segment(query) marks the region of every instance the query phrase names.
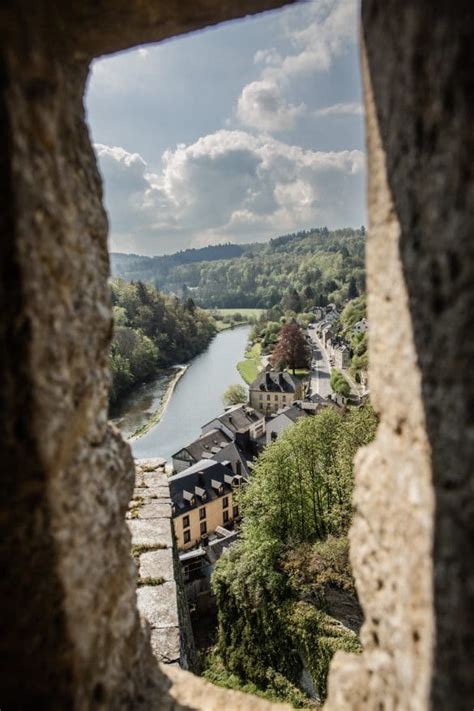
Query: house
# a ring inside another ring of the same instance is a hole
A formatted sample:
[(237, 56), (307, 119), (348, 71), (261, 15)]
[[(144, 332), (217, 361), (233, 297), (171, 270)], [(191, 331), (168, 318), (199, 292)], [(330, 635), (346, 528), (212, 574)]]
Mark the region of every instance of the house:
[(266, 442), (268, 444), (275, 440), (283, 432), (300, 418), (308, 416), (308, 412), (294, 404), (280, 410), (267, 422), (266, 435)]
[(172, 456), (173, 467), (176, 472), (180, 472), (201, 460), (207, 459), (222, 462), (230, 462), (233, 471), (236, 474), (247, 476), (249, 473), (249, 462), (253, 459), (253, 454), (241, 443), (237, 443), (234, 437), (221, 430), (214, 427), (174, 454)]
[(271, 369), (261, 372), (249, 387), (249, 399), (252, 407), (265, 413), (267, 416), (291, 404), (296, 400), (302, 399), (304, 395), (304, 384), (295, 376), (286, 371), (279, 371)]
[(349, 367), (350, 361), (350, 355), (349, 350), (344, 343), (338, 343), (334, 346), (334, 350), (335, 368), (341, 369)]
[(265, 420), (264, 415), (253, 407), (246, 405), (236, 405), (229, 408), (221, 415), (202, 426), (201, 430), (204, 435), (214, 429), (218, 429), (244, 448), (253, 442), (257, 442), (265, 433)]
[(238, 506), (234, 500), (234, 493), (247, 480), (242, 476), (236, 475), (228, 465), (210, 460), (202, 460), (169, 478), (169, 482), (172, 505), (172, 516), (179, 550), (186, 550), (206, 541), (209, 535), (219, 527), (230, 525), (239, 515)]
[(324, 347), (328, 347), (328, 345), (332, 338), (334, 338), (335, 334), (334, 328), (332, 324), (324, 320), (320, 325), (318, 330), (322, 342)]

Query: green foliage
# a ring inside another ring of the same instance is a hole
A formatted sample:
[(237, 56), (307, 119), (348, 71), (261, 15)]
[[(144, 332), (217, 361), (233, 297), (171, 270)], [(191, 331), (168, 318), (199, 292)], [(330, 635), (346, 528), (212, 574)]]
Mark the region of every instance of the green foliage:
[(327, 539), (313, 543), (302, 543), (296, 546), (287, 547), (283, 555), (281, 564), (284, 572), (287, 577), (290, 588), (297, 594), (321, 606), (326, 607), (325, 596), (328, 588), (338, 589), (356, 596), (353, 578), (350, 570), (348, 538), (344, 536), (340, 537), (329, 536)]
[(332, 390), (336, 393), (341, 395), (347, 398), (350, 394), (351, 388), (349, 383), (342, 373), (342, 372), (336, 369), (332, 369), (331, 374), (330, 382)]
[(331, 407), (311, 418), (302, 418), (266, 449), (256, 462), (249, 485), (238, 496), (243, 515), (242, 538), (219, 560), (212, 578), (212, 585), (218, 608), (217, 668), (212, 662), (207, 677), (222, 684), (255, 685), (261, 692), (274, 694), (298, 707), (308, 705), (295, 692), (300, 678), (303, 657), (322, 699), (325, 695), (329, 662), (337, 649), (356, 652), (360, 649), (357, 637), (324, 612), (326, 589), (331, 586), (354, 595), (354, 588), (348, 559), (347, 532), (350, 522), (353, 479), (353, 457), (358, 447), (373, 438), (377, 419), (368, 405), (341, 415)]
[(140, 280), (150, 282), (163, 291), (191, 295), (195, 303), (207, 308), (270, 308), (284, 301), (284, 310), (296, 313), (332, 302), (339, 304), (346, 300), (351, 282), (359, 293), (364, 290), (364, 259), (365, 237), (362, 231), (348, 228), (329, 232), (325, 227), (273, 239), (269, 242), (244, 245), (219, 245), (198, 250), (188, 250), (172, 255), (151, 258), (132, 255), (111, 254), (113, 274), (128, 280)]
[(147, 380), (155, 374), (157, 369), (188, 360), (205, 348), (215, 333), (215, 324), (206, 312), (196, 307), (192, 299), (188, 298), (183, 302), (176, 298), (160, 293), (150, 286), (140, 283), (127, 283), (120, 279), (111, 282), (111, 292), (115, 325), (109, 360), (112, 379), (110, 398), (112, 405), (136, 383)]
[(244, 403), (247, 401), (247, 392), (244, 386), (240, 384), (231, 384), (224, 392), (223, 397), (223, 401), (226, 406), (235, 405), (235, 404)]
[(320, 698), (325, 699), (327, 692), (327, 679), (330, 661), (337, 650), (356, 653), (361, 651), (361, 645), (356, 635), (325, 613), (304, 601), (299, 601), (288, 606), (286, 613), (286, 624), (303, 655), (313, 682)]
[(293, 684), (284, 676), (275, 672), (271, 669), (267, 670), (266, 681), (267, 681), (265, 692), (253, 682), (244, 682), (237, 674), (229, 672), (224, 664), (222, 659), (218, 653), (214, 652), (206, 657), (203, 675), (207, 680), (218, 686), (243, 692), (249, 694), (253, 694), (272, 702), (278, 702), (285, 701), (291, 704), (295, 708), (305, 708), (309, 706), (307, 697)]

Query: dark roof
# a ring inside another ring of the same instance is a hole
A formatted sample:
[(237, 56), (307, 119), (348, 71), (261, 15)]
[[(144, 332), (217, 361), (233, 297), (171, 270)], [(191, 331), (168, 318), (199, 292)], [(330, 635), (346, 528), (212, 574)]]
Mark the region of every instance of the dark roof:
[(298, 418), (307, 416), (308, 414), (306, 411), (295, 405), (292, 405), (285, 408), (281, 408), (274, 416), (271, 421), (274, 421), (277, 417), (282, 416), (286, 417), (292, 421), (295, 422)]
[(213, 459), (222, 463), (225, 461), (231, 462), (235, 471), (235, 464), (240, 461), (242, 468), (242, 474), (248, 474), (249, 470), (248, 463), (255, 457), (247, 448), (232, 440), (224, 449), (222, 449), (217, 453), (213, 455)]
[(243, 478), (236, 475), (226, 466), (212, 460), (202, 460), (179, 473), (174, 475), (169, 478), (170, 493), (173, 506), (173, 516), (180, 515), (197, 507), (203, 506), (208, 502), (232, 492), (232, 486), (242, 482)]
[(203, 458), (209, 458), (221, 451), (224, 448), (233, 440), (220, 430), (214, 429), (209, 432), (202, 435), (192, 442), (179, 450), (179, 451), (172, 455), (172, 458), (179, 458), (181, 452), (186, 451), (196, 463)]
[(236, 433), (241, 432), (245, 432), (254, 424), (259, 421), (264, 419), (264, 415), (261, 413), (246, 405), (238, 405), (231, 408), (221, 415), (213, 419), (218, 420), (228, 428)]
[(270, 371), (265, 371), (260, 373), (250, 386), (250, 390), (254, 390), (268, 392), (285, 392), (294, 393), (300, 383), (298, 379), (287, 371), (280, 371), (272, 370)]

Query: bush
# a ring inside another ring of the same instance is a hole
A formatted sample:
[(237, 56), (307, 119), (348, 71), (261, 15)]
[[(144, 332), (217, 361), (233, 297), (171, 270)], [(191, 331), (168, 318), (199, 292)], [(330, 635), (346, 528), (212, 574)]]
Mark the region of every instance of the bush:
[(331, 387), (334, 392), (343, 396), (347, 398), (350, 394), (351, 388), (349, 383), (344, 376), (339, 370), (333, 369), (331, 372), (331, 377), (330, 381)]

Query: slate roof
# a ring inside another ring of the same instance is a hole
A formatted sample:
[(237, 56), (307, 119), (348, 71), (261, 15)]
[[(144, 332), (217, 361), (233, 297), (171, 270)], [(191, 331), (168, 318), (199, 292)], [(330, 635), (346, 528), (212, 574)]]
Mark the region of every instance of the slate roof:
[[(243, 482), (244, 478), (233, 474), (229, 467), (212, 460), (202, 460), (179, 473), (172, 476), (168, 479), (173, 509), (173, 517), (180, 515), (199, 507), (205, 506), (208, 502), (224, 496), (232, 491), (232, 484), (237, 484)], [(222, 487), (219, 491), (217, 486)]]
[(246, 405), (237, 405), (229, 409), (223, 414), (210, 421), (218, 420), (229, 429), (236, 433), (242, 433), (247, 431), (252, 425), (261, 420), (264, 420), (264, 415), (261, 413)]
[(300, 383), (298, 379), (287, 371), (280, 371), (273, 370), (261, 372), (249, 387), (250, 391), (277, 392), (283, 392), (294, 393)]
[(179, 454), (183, 451), (186, 451), (196, 463), (203, 458), (210, 458), (219, 452), (229, 444), (233, 440), (220, 430), (214, 429), (202, 435), (192, 442), (179, 450), (179, 451), (172, 455), (172, 458), (179, 458)]

